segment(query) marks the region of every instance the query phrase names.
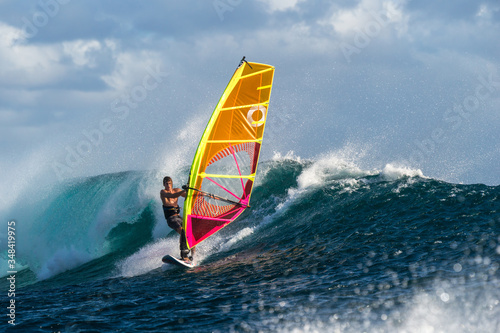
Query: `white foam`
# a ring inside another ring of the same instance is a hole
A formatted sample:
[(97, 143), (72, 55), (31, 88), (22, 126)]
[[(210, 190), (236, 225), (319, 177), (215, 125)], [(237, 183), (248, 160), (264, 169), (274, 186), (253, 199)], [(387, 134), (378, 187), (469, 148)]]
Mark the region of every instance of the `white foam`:
[[(341, 150), (324, 155), (316, 160), (311, 160), (307, 161), (295, 158), (306, 166), (297, 179), (298, 187), (288, 189), (287, 196), (285, 200), (277, 204), (275, 214), (268, 216), (264, 219), (264, 223), (269, 223), (274, 217), (287, 211), (289, 206), (309, 193), (316, 188), (335, 183), (342, 183), (346, 185), (345, 190), (349, 192), (349, 187), (353, 188), (358, 184), (357, 178), (377, 173), (374, 171), (365, 171), (358, 167), (354, 161), (354, 158), (359, 158), (364, 153), (353, 153), (351, 145)], [(350, 155), (349, 159), (345, 155)]]
[(116, 264), (119, 271), (119, 275), (125, 277), (129, 277), (141, 275), (162, 266), (161, 258), (168, 254), (175, 256), (179, 254), (179, 240), (176, 238), (172, 238), (168, 239), (160, 239), (153, 243), (146, 245), (137, 252)]
[(232, 237), (225, 243), (220, 247), (221, 252), (222, 251), (226, 251), (230, 249), (233, 245), (247, 237), (253, 234), (254, 232), (253, 228), (246, 227), (241, 230)]
[[(338, 181), (338, 185), (340, 186), (340, 191), (338, 192), (339, 194), (346, 193), (352, 193), (357, 190), (362, 182), (360, 180), (354, 179), (343, 179)], [(332, 186), (333, 190), (334, 186)]]
[[(160, 239), (143, 247), (129, 257), (116, 264), (119, 272), (119, 276), (130, 277), (144, 274), (150, 271), (161, 267), (163, 271), (173, 267), (169, 265), (163, 265), (161, 261), (162, 257), (168, 254), (175, 256), (179, 256), (179, 239), (177, 235), (167, 239)], [(222, 232), (215, 234), (196, 247), (195, 262), (200, 265), (206, 258), (215, 253), (224, 252), (229, 250), (237, 243), (254, 233), (254, 228), (245, 227), (237, 233), (233, 235), (226, 235)]]
[(387, 164), (382, 171), (381, 174), (384, 179), (390, 181), (397, 180), (406, 177), (417, 177), (426, 178), (420, 169), (412, 169), (408, 167), (402, 166), (396, 166), (392, 164)]
[[(160, 259), (167, 254), (177, 257), (179, 256), (179, 235), (172, 237), (159, 239), (152, 243), (146, 245), (130, 256), (116, 264), (119, 276), (130, 277), (145, 274), (152, 270), (162, 267), (163, 270), (174, 267), (170, 265), (164, 265)], [(225, 241), (219, 233), (209, 238), (196, 247), (195, 260), (197, 264), (201, 264), (209, 255), (220, 251), (220, 245)], [(241, 241), (245, 236), (244, 232), (238, 236)], [(230, 248), (227, 245), (226, 249)]]
[(87, 253), (76, 249), (72, 246), (71, 247), (58, 249), (49, 259), (45, 261), (40, 269), (37, 273), (37, 277), (40, 281), (51, 277), (65, 271), (79, 266), (91, 260), (91, 256)]
[(304, 189), (310, 187), (322, 186), (332, 181), (348, 178), (349, 179), (370, 175), (371, 172), (361, 170), (354, 162), (345, 159), (337, 154), (333, 153), (323, 157), (314, 162), (300, 174), (297, 180), (299, 189)]
[(283, 155), (279, 152), (274, 152), (273, 154), (272, 161), (280, 162), (289, 160), (297, 162), (301, 162), (301, 160), (302, 160), (300, 156), (295, 155), (294, 151), (289, 151), (284, 155)]

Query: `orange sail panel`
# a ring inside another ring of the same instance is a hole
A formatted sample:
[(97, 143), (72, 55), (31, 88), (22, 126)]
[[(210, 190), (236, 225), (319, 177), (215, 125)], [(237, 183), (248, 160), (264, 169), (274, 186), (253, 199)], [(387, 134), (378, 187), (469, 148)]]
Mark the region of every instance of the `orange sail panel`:
[(274, 74), (274, 67), (265, 64), (251, 63), (243, 61), (233, 75), (214, 111), (202, 136), (191, 167), (188, 191), (184, 206), (183, 222), (188, 248), (192, 247), (209, 237), (237, 218), (248, 207), (255, 178), (264, 131)]

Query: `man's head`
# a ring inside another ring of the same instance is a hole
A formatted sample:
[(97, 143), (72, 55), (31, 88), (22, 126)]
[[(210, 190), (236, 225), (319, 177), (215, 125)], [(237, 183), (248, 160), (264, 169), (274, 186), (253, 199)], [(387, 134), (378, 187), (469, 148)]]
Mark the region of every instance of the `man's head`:
[(173, 184), (172, 183), (172, 178), (167, 176), (165, 178), (164, 176), (163, 183), (164, 186), (168, 184), (167, 183)]

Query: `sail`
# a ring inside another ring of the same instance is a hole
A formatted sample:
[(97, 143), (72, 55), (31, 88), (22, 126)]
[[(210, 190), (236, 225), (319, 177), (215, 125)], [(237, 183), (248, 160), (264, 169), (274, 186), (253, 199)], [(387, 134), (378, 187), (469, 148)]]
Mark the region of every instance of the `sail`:
[(264, 131), (274, 74), (274, 67), (263, 64), (247, 62), (243, 59), (227, 86), (214, 111), (202, 136), (191, 167), (187, 193), (184, 207), (183, 222), (188, 248), (192, 247), (209, 237), (236, 219), (248, 207), (255, 178)]

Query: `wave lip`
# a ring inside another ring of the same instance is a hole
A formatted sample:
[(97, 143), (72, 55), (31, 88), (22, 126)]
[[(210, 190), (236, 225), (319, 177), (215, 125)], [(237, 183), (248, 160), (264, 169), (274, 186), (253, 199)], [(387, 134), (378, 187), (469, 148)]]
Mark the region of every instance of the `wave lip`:
[[(26, 209), (24, 201), (12, 210), (12, 215), (18, 216), (18, 229), (19, 241), (16, 248), (16, 260), (36, 274), (38, 280), (44, 280), (120, 249), (130, 247), (134, 239), (130, 235), (119, 241), (135, 223), (143, 223), (151, 234), (151, 226), (145, 223), (144, 216), (152, 200), (148, 194), (147, 189), (152, 179), (151, 174), (136, 172), (123, 172), (73, 180), (56, 185), (46, 191), (43, 198)], [(120, 233), (114, 232), (120, 228)], [(6, 257), (6, 253), (1, 254)]]

